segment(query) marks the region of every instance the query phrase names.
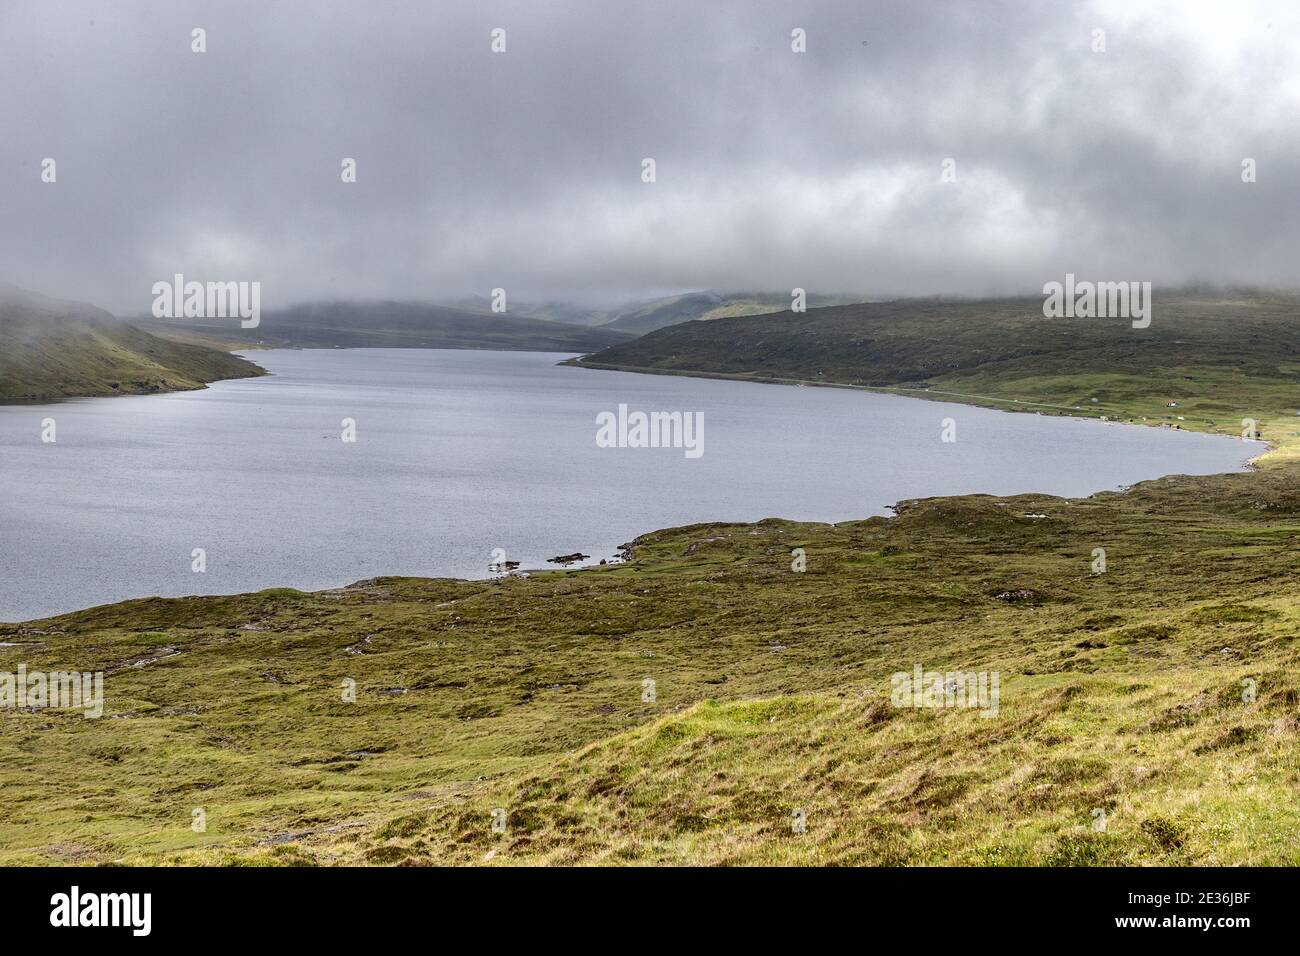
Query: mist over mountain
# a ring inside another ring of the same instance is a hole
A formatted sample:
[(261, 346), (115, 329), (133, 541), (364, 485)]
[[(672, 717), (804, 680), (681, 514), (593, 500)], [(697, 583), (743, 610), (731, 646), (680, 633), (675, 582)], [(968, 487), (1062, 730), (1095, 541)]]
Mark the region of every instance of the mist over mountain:
[(238, 321), (226, 319), (142, 319), (138, 322), (146, 329), (168, 334), (207, 336), (230, 343), (277, 347), (328, 348), (490, 348), (511, 350), (588, 352), (630, 339), (628, 333), (492, 312), (473, 312), (426, 303), (378, 300), (313, 302), (265, 312), (256, 328), (242, 328)]

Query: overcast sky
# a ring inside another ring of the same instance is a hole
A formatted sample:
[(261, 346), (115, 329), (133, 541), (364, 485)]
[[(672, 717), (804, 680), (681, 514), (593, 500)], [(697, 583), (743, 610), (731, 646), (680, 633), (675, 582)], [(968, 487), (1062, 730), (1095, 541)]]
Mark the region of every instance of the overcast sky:
[[(153, 282), (172, 277), (260, 280), (264, 307), (335, 296), (441, 298), (505, 287), (512, 296), (605, 300), (698, 288), (889, 294), (1032, 292), (1070, 270), (1082, 278), (1298, 284), (1300, 274), (1300, 3), (990, 2), (701, 2), (357, 0), (2, 0), (0, 17), (0, 281), (129, 313), (148, 311)], [(357, 183), (340, 181), (342, 158), (357, 159)], [(207, 53), (191, 52), (192, 28), (206, 29)], [(57, 183), (41, 182), (43, 158), (57, 160)], [(792, 29), (806, 30), (807, 53), (791, 52)], [(1257, 161), (1257, 183), (1242, 183), (1243, 158)], [(641, 182), (644, 157), (656, 159), (657, 182)], [(505, 28), (506, 52), (492, 53), (490, 32)], [(955, 159), (957, 182), (940, 181), (944, 159)], [(1094, 28), (1105, 30), (1105, 53), (1092, 52)]]

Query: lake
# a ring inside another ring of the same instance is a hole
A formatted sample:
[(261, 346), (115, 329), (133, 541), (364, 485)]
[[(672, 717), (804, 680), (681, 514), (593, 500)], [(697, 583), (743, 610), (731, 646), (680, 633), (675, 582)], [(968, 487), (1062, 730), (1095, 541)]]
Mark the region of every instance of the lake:
[[(0, 408), (0, 577), (0, 621), (18, 621), (139, 596), (242, 592), (275, 586), (320, 589), (379, 575), (486, 577), (495, 548), (526, 568), (547, 567), (549, 557), (580, 551), (600, 560), (645, 531), (703, 521), (751, 521), (768, 516), (833, 522), (889, 513), (887, 506), (903, 498), (983, 492), (1002, 495), (1034, 491), (1079, 496), (1171, 473), (1206, 474), (1238, 469), (1263, 446), (1225, 438), (1085, 420), (1010, 413), (844, 389), (788, 387), (697, 378), (645, 375), (557, 366), (564, 355), (522, 352), (362, 349), (250, 352), (273, 376), (222, 382), (200, 391)], [(596, 417), (623, 404), (627, 413), (670, 411), (703, 416), (702, 454), (691, 458), (683, 448), (599, 447)], [(55, 419), (57, 441), (41, 442), (42, 419)], [(943, 419), (953, 419), (956, 441), (943, 442)], [(355, 421), (355, 441), (342, 440), (344, 418)], [(193, 571), (194, 549), (205, 551), (206, 571)]]

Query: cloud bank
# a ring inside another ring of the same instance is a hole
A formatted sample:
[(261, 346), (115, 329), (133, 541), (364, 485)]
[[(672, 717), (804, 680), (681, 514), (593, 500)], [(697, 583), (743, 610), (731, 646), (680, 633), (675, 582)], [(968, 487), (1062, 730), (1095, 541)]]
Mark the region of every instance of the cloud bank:
[[(141, 0), (131, 3), (8, 0), (0, 9), (0, 280), (132, 314), (149, 310), (151, 284), (173, 276), (261, 281), (265, 307), (329, 297), (449, 298), (504, 287), (515, 297), (608, 301), (689, 289), (786, 289), (871, 295), (1030, 292), (1065, 274), (1169, 284), (1192, 280), (1297, 286), (1300, 239), (1300, 9), (1290, 3), (1023, 2), (962, 5), (842, 2), (503, 3)], [(357, 182), (341, 182), (342, 159), (356, 159)], [(191, 52), (193, 29), (206, 30), (206, 53)], [(56, 159), (57, 182), (42, 182), (43, 159)], [(505, 53), (491, 51), (493, 29), (505, 29)], [(656, 160), (656, 182), (641, 180), (645, 157)], [(806, 53), (792, 52), (794, 29), (806, 31)], [(1256, 182), (1242, 182), (1242, 161), (1255, 160)]]

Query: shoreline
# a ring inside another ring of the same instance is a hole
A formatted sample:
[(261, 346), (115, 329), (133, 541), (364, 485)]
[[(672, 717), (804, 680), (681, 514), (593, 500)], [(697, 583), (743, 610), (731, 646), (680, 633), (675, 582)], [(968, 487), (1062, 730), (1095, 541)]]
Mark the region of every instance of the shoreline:
[(47, 405), (57, 405), (72, 401), (99, 399), (136, 398), (201, 391), (206, 390), (216, 383), (272, 376), (274, 374), (263, 369), (260, 372), (243, 375), (224, 376), (189, 387), (171, 387), (148, 391), (112, 391), (105, 393), (79, 393), (23, 399), (0, 400), (0, 407), (27, 407)]
[[(811, 381), (776, 377), (756, 378), (748, 375), (672, 370), (660, 370), (580, 361), (581, 356), (575, 355), (555, 364), (634, 373), (672, 375), (801, 387), (808, 386), (849, 389), (908, 398), (924, 398), (933, 401), (1004, 411), (1032, 411), (1036, 406), (1060, 409), (1058, 417), (1095, 421), (1102, 416), (1075, 413), (1066, 406), (1027, 402), (927, 389), (856, 385), (847, 383)], [(154, 600), (170, 601), (200, 598), (240, 597), (273, 590), (291, 590), (306, 594), (318, 594), (348, 590), (369, 579), (359, 579), (309, 590), (274, 582), (249, 590), (170, 595), (144, 594), (102, 603), (76, 607), (33, 618), (0, 621), (0, 627), (24, 627), (97, 608), (104, 608), (137, 601)], [(620, 552), (605, 553), (595, 546), (587, 545), (595, 550), (592, 560), (570, 567), (538, 567), (521, 568), (516, 572), (467, 577), (385, 574), (371, 577), (469, 583), (497, 581), (514, 577), (535, 577), (548, 574), (588, 571), (601, 568), (599, 558), (609, 559)], [(1213, 474), (1250, 474), (1259, 470), (1259, 461), (1279, 451), (1279, 443), (1261, 442), (1267, 446), (1265, 451), (1246, 460), (1240, 471), (1218, 472)], [(1092, 493), (1124, 493), (1149, 482), (1171, 479), (1205, 477), (1174, 472), (1151, 477), (1120, 488), (1100, 490)], [(645, 529), (637, 534), (637, 539), (712, 521), (705, 521)], [(829, 526), (875, 517), (890, 519), (895, 515), (860, 515), (837, 522), (817, 522), (794, 518), (780, 519)], [(1161, 423), (1132, 422), (1108, 418), (1104, 423), (1161, 427)], [(272, 376), (272, 372), (262, 368), (261, 375), (237, 376), (216, 381), (232, 381), (244, 378)], [(961, 499), (967, 495), (924, 496), (924, 500)], [(62, 400), (107, 397), (103, 396), (67, 396)], [(1087, 500), (1080, 497), (1051, 495), (1062, 500)], [(754, 525), (764, 518), (746, 522), (725, 522), (729, 524)], [(977, 398), (985, 401), (956, 401), (960, 398)], [(1231, 437), (1213, 432), (1197, 432), (1220, 437)], [(892, 509), (907, 497), (888, 505)], [(614, 567), (624, 563), (611, 561), (608, 566)], [(197, 391), (201, 389), (179, 389), (173, 391)], [(1044, 492), (1026, 492), (1030, 494), (1048, 494)]]
[[(1171, 425), (1166, 421), (1136, 421), (1100, 415), (1081, 414), (1082, 410), (1071, 406), (927, 388), (911, 388), (904, 386), (871, 386), (840, 382), (799, 379), (776, 376), (756, 376), (752, 374), (669, 369), (584, 361), (580, 357), (557, 363), (563, 366), (644, 374), (689, 377), (799, 387), (834, 388), (900, 396), (1012, 412), (1023, 412), (1147, 428), (1165, 428), (1229, 438), (1234, 436), (1218, 430), (1181, 427), (1182, 422)], [(1277, 439), (1256, 439), (1267, 447), (1263, 452), (1247, 459), (1245, 471), (1257, 470), (1269, 458), (1271, 464), (1291, 455), (1300, 455), (1300, 441), (1288, 443)], [(1209, 424), (1209, 419), (1194, 419), (1194, 423)], [(1044, 408), (1061, 410), (1051, 413), (1036, 410)], [(1172, 473), (1161, 477), (1176, 477), (1178, 473)]]

